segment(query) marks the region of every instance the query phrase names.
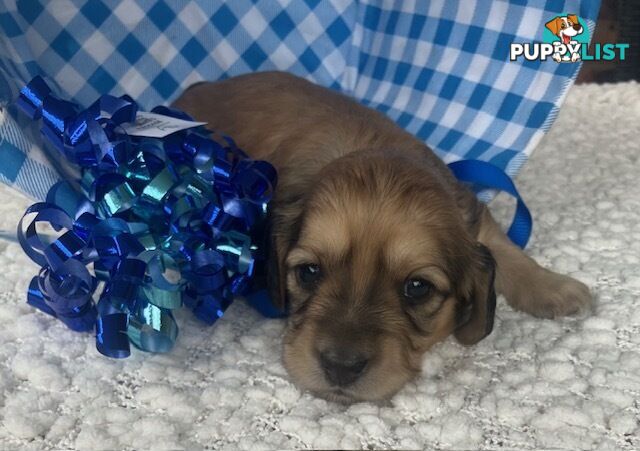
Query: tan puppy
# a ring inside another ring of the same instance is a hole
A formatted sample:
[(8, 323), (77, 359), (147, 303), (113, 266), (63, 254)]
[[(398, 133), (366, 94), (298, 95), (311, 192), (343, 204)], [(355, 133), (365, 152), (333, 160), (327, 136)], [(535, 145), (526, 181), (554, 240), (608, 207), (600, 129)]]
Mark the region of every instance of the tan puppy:
[(381, 399), (394, 393), (420, 371), (423, 354), (435, 343), (453, 333), (460, 343), (474, 344), (492, 331), (495, 302), (494, 285), (513, 307), (546, 319), (573, 313), (591, 304), (589, 291), (582, 283), (542, 268), (510, 242), (472, 192), (456, 181), (444, 164), (425, 145), (379, 113), (337, 93), (284, 73), (269, 72), (242, 76), (217, 83), (196, 84), (174, 103), (211, 127), (230, 135), (251, 157), (270, 161), (280, 173), (271, 216), (272, 252), (270, 270), (273, 300), (281, 306), (288, 304), (291, 313), (284, 342), (284, 364), (296, 383), (323, 397), (344, 402)]

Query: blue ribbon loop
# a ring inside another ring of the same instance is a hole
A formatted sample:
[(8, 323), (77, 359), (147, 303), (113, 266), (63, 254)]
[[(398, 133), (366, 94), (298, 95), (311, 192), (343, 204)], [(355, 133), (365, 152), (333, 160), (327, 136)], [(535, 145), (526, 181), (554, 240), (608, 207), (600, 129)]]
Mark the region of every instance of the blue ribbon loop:
[[(128, 136), (119, 125), (135, 120), (138, 106), (129, 96), (116, 97), (105, 95), (82, 112), (75, 104), (56, 98), (42, 78), (36, 76), (21, 92), (16, 104), (33, 120), (42, 119), (41, 132), (57, 152), (81, 168), (80, 188), (69, 182), (61, 182), (52, 187), (45, 201), (28, 207), (18, 227), (19, 241), (27, 255), (42, 268), (29, 286), (27, 303), (61, 320), (73, 331), (96, 331), (97, 350), (108, 357), (121, 358), (130, 356), (130, 345), (152, 352), (168, 352), (174, 345), (179, 330), (171, 311), (186, 304), (197, 317), (210, 325), (221, 317), (236, 295), (246, 294), (256, 259), (265, 254), (256, 243), (255, 230), (260, 229), (277, 180), (275, 169), (267, 162), (249, 160), (230, 138), (199, 128), (177, 132), (162, 140)], [(153, 112), (192, 121), (185, 113), (165, 107), (155, 107)], [(55, 236), (40, 231), (44, 223), (55, 232)]]
[(507, 174), (497, 167), (487, 162), (476, 160), (463, 160), (451, 163), (448, 166), (456, 178), (461, 181), (472, 184), (473, 189), (477, 192), (488, 188), (503, 191), (515, 197), (517, 203), (513, 221), (507, 233), (508, 237), (519, 247), (524, 248), (529, 240), (532, 229), (532, 217), (526, 205), (517, 190), (512, 180)]

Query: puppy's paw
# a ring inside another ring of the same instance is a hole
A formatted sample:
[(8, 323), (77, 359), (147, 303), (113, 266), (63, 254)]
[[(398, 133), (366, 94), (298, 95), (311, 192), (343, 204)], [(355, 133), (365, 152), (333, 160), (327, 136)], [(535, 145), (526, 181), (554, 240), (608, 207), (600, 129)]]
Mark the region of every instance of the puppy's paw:
[(559, 53), (554, 53), (552, 56), (552, 57), (556, 62), (560, 63), (562, 59)]
[(568, 276), (558, 274), (543, 268), (539, 268), (534, 275), (528, 278), (526, 285), (521, 287), (516, 298), (508, 300), (513, 307), (540, 318), (553, 318), (580, 313), (590, 310), (592, 306), (592, 296), (586, 285)]
[(571, 60), (572, 62), (576, 62), (576, 61), (580, 60), (580, 54), (576, 53), (575, 53), (573, 54), (572, 55)]

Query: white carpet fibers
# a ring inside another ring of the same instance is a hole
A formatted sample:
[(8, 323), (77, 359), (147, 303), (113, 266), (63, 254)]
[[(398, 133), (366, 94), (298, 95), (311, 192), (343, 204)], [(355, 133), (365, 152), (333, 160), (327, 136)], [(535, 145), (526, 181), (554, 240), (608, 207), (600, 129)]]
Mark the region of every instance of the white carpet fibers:
[[(424, 374), (385, 404), (334, 405), (299, 392), (289, 381), (280, 361), (281, 321), (264, 319), (238, 301), (214, 328), (203, 327), (187, 314), (179, 315), (182, 326), (177, 348), (167, 356), (138, 353), (123, 361), (105, 359), (95, 351), (93, 337), (68, 331), (63, 325), (24, 304), (27, 283), (37, 270), (16, 244), (0, 240), (0, 415), (0, 449), (63, 449), (134, 448), (139, 449), (412, 448), (474, 449), (479, 448), (639, 449), (640, 443), (640, 84), (574, 86), (557, 121), (519, 177), (517, 182), (535, 217), (534, 235), (528, 252), (545, 265), (583, 280), (591, 287), (596, 300), (594, 313), (584, 319), (540, 320), (514, 311), (500, 299), (494, 333), (475, 347), (465, 349), (449, 339), (424, 358)], [(0, 229), (13, 230), (28, 201), (5, 187), (0, 188)], [(507, 212), (506, 203), (499, 197), (494, 206), (501, 217)]]

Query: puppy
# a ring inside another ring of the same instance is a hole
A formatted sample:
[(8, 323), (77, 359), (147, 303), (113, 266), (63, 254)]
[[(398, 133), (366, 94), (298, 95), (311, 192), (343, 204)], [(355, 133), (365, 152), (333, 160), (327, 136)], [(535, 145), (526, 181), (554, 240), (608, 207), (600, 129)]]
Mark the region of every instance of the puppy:
[(268, 72), (242, 76), (215, 83), (200, 83), (190, 88), (173, 104), (219, 131), (229, 134), (252, 158), (269, 160), (279, 172), (279, 181), (270, 212), (271, 242), (270, 282), (273, 301), (280, 307), (288, 306), (290, 314), (284, 341), (284, 364), (296, 384), (320, 396), (343, 403), (387, 398), (419, 373), (424, 352), (452, 333), (461, 344), (473, 345), (492, 331), (497, 290), (515, 308), (545, 319), (574, 313), (590, 305), (589, 289), (580, 282), (542, 268), (508, 240), (487, 209), (424, 144), (379, 113), (333, 91), (284, 73)]
[[(560, 41), (565, 47), (566, 49), (568, 44), (576, 42), (571, 38), (583, 33), (583, 27), (579, 22), (578, 15), (571, 15), (564, 16), (558, 16), (545, 24), (546, 28), (550, 30), (553, 35), (558, 37)], [(576, 52), (571, 54), (570, 58), (567, 50), (563, 59), (558, 51), (552, 56), (556, 62), (566, 61), (577, 62), (580, 58), (580, 54)]]

